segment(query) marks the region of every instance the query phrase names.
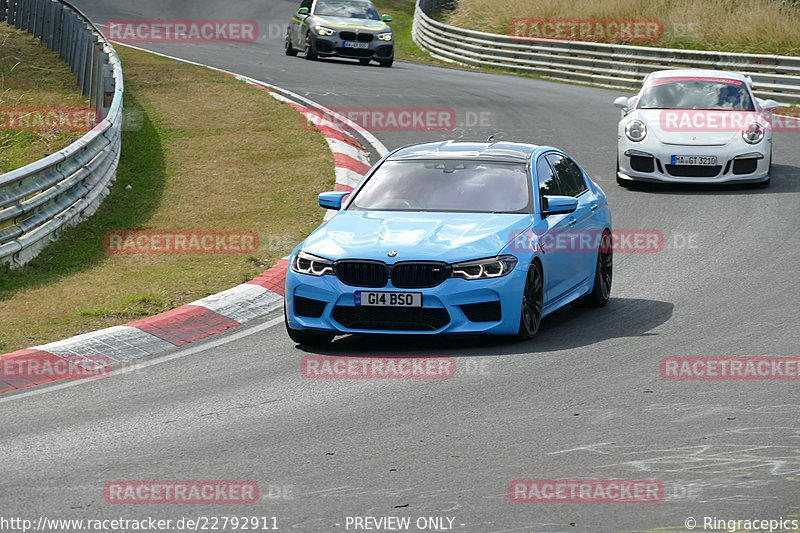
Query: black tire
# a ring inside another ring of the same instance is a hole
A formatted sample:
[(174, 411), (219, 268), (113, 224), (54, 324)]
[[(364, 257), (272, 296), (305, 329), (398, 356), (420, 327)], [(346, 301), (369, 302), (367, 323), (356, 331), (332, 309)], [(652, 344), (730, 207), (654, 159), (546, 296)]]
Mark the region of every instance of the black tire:
[(310, 36), (307, 33), (305, 41), (305, 58), (308, 60), (316, 60), (318, 57), (311, 44)]
[(371, 62), (371, 58), (361, 58), (358, 60), (361, 65), (367, 65)]
[(767, 180), (764, 181), (757, 184), (759, 188), (764, 188), (768, 187), (771, 181), (773, 167), (772, 150), (771, 148), (770, 155), (770, 163), (768, 169), (768, 176)]
[(543, 304), (543, 278), (541, 266), (538, 261), (534, 261), (530, 267), (526, 279), (525, 287), (523, 291), (522, 306), (519, 329), (516, 338), (519, 340), (528, 340), (533, 338), (537, 333), (541, 324)]
[(601, 307), (607, 304), (610, 297), (613, 273), (613, 244), (611, 233), (607, 230), (603, 234), (597, 256), (594, 284), (592, 292), (583, 297), (579, 300), (579, 304), (591, 307)]
[(292, 341), (299, 345), (312, 346), (323, 346), (329, 344), (333, 339), (335, 335), (314, 332), (305, 330), (297, 330), (290, 327), (285, 313), (284, 312), (285, 325), (287, 333)]
[(392, 66), (393, 62), (393, 56), (387, 59), (380, 59), (378, 60), (381, 67), (385, 67), (387, 68)]
[(285, 54), (288, 56), (295, 56), (298, 54), (298, 50), (293, 48), (291, 41), (290, 33), (288, 32), (287, 31), (285, 42)]
[(616, 171), (615, 175), (616, 181), (618, 185), (626, 188), (628, 187), (630, 182), (627, 180), (621, 179), (619, 176), (620, 169), (619, 164), (619, 160), (617, 157), (616, 166)]

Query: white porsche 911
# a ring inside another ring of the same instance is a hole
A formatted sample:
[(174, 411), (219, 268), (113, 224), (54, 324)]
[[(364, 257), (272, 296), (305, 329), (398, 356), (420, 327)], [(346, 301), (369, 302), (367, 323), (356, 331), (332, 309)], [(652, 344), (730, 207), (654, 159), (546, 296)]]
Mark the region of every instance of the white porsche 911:
[(753, 93), (750, 78), (741, 74), (711, 70), (684, 69), (657, 71), (646, 75), (641, 91), (633, 97), (619, 97), (613, 103), (623, 111), (618, 130), (617, 183), (624, 185), (637, 181), (693, 183), (769, 183), (772, 158), (772, 133), (770, 127), (771, 112), (779, 106), (775, 101), (756, 98)]

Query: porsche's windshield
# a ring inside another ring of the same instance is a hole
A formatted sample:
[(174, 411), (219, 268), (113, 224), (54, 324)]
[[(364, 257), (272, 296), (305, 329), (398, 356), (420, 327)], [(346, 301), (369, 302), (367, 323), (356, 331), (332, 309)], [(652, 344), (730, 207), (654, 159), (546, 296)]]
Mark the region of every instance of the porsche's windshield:
[(326, 0), (317, 2), (314, 13), (314, 15), (350, 18), (376, 20), (380, 20), (380, 16), (375, 8), (371, 3), (359, 1), (333, 0)]
[(530, 178), (525, 164), (490, 161), (444, 159), (439, 160), (387, 161), (373, 174), (347, 207), (353, 210), (504, 213), (530, 213)]
[(675, 109), (730, 110), (755, 111), (754, 104), (744, 82), (730, 79), (705, 77), (676, 77), (672, 78), (657, 78), (650, 81), (643, 90), (636, 109)]

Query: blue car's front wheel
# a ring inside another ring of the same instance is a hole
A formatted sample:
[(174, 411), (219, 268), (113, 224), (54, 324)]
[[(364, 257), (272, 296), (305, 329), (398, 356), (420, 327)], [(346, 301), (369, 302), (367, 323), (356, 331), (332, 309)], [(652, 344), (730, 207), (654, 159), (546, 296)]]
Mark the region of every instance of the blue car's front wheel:
[(527, 340), (533, 338), (537, 333), (542, 319), (543, 299), (543, 279), (541, 265), (535, 260), (531, 265), (526, 278), (525, 287), (523, 293), (523, 298), (519, 329), (517, 335), (518, 340)]

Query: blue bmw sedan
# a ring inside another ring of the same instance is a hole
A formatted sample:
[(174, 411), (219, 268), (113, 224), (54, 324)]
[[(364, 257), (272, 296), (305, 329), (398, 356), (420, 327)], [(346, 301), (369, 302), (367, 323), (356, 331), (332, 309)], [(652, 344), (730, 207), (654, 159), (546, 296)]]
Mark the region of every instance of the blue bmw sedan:
[(352, 192), (328, 192), (319, 194), (319, 205), (339, 212), (293, 249), (286, 278), (285, 311), (287, 332), (294, 343), (312, 345), (330, 342), (335, 335), (366, 333), (377, 334), (497, 334), (529, 339), (536, 335), (542, 318), (572, 301), (602, 307), (609, 299), (612, 275), (611, 215), (604, 192), (569, 156), (556, 148), (522, 143), (445, 141), (401, 147), (380, 160)]

